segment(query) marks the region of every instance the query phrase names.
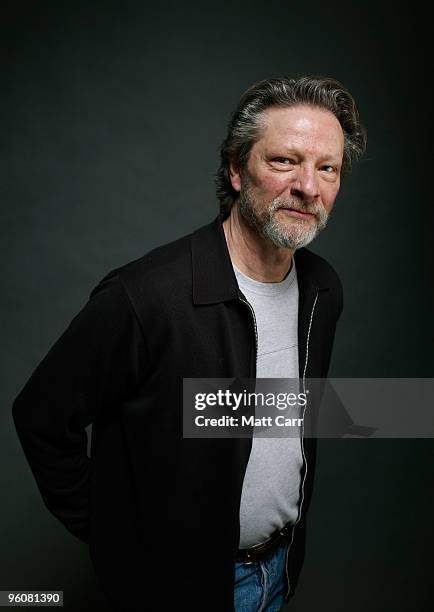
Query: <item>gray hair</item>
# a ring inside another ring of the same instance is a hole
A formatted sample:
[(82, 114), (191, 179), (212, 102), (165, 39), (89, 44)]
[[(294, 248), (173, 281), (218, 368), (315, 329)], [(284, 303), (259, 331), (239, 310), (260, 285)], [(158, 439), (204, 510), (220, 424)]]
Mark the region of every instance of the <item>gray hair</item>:
[(229, 162), (233, 161), (241, 171), (246, 168), (251, 148), (260, 139), (261, 115), (266, 109), (273, 106), (289, 107), (300, 104), (315, 106), (328, 110), (333, 113), (341, 125), (344, 135), (344, 149), (342, 175), (351, 171), (352, 163), (363, 155), (366, 147), (366, 131), (360, 123), (358, 111), (352, 95), (336, 79), (317, 76), (303, 76), (298, 78), (281, 77), (260, 81), (249, 88), (242, 96), (237, 108), (232, 115), (228, 127), (227, 135), (221, 146), (220, 153), (220, 166), (216, 175), (216, 191), (220, 204), (221, 212), (228, 214), (239, 195), (233, 188), (229, 176)]

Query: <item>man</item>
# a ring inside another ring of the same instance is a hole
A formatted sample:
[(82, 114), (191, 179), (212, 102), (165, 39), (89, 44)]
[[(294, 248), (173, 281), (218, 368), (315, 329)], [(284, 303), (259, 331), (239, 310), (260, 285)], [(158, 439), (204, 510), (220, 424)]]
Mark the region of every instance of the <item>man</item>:
[[(182, 435), (182, 378), (325, 377), (328, 371), (336, 323), (342, 310), (342, 287), (335, 272), (323, 259), (304, 248), (325, 225), (339, 190), (341, 176), (364, 150), (365, 137), (352, 96), (333, 78), (304, 77), (297, 79), (279, 78), (260, 82), (246, 91), (233, 115), (222, 148), (216, 187), (222, 210), (213, 222), (107, 274), (91, 293), (89, 301), (45, 357), (14, 402), (13, 415), (20, 440), (47, 508), (75, 535), (89, 544), (92, 560), (105, 591), (117, 610), (275, 611), (293, 595), (303, 560), (307, 509), (311, 495), (315, 456), (315, 439), (258, 439), (254, 438), (184, 439)], [(93, 423), (91, 459), (87, 455), (86, 426)]]

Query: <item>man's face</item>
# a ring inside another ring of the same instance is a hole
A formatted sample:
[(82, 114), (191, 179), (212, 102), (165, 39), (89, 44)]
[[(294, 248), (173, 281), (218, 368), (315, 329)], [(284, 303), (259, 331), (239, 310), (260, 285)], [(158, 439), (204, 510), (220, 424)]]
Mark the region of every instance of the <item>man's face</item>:
[(321, 108), (304, 105), (290, 107), (272, 107), (263, 112), (261, 136), (251, 149), (247, 167), (240, 171), (231, 164), (231, 181), (234, 189), (240, 192), (239, 205), (242, 217), (259, 235), (276, 245), (294, 250), (308, 244), (325, 226), (340, 187), (340, 176), (344, 147), (343, 131), (336, 117), (330, 112)]

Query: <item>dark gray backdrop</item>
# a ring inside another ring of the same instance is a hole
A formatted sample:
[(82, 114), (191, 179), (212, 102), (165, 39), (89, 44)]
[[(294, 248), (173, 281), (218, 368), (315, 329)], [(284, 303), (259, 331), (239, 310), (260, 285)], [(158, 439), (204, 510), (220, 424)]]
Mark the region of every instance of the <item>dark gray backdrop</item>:
[[(370, 0), (364, 3), (256, 1), (221, 3), (163, 2), (147, 8), (143, 2), (16, 2), (3, 14), (1, 120), (2, 339), (1, 482), (1, 589), (64, 589), (66, 610), (89, 610), (105, 606), (84, 546), (66, 533), (43, 506), (13, 430), (10, 406), (24, 382), (106, 272), (213, 219), (218, 211), (212, 182), (228, 117), (243, 90), (257, 80), (276, 75), (325, 74), (339, 78), (355, 95), (369, 135), (368, 154), (343, 186), (328, 229), (311, 247), (330, 261), (342, 276), (346, 302), (337, 337), (331, 373), (335, 377), (432, 377), (432, 225), (430, 103), (429, 33), (414, 2), (409, 8)], [(297, 595), (290, 608), (294, 611), (423, 611), (432, 609), (433, 489), (433, 442), (429, 440), (350, 440), (320, 441), (318, 473), (312, 506), (306, 563)]]

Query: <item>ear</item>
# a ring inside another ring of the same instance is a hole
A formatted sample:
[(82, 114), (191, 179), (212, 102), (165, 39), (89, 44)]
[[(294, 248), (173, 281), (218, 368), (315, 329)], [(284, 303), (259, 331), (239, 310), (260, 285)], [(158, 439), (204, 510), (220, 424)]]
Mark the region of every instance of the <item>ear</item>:
[(235, 163), (231, 160), (229, 163), (229, 176), (232, 186), (235, 191), (240, 192), (241, 186), (241, 182), (240, 173), (238, 168)]

